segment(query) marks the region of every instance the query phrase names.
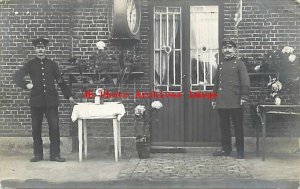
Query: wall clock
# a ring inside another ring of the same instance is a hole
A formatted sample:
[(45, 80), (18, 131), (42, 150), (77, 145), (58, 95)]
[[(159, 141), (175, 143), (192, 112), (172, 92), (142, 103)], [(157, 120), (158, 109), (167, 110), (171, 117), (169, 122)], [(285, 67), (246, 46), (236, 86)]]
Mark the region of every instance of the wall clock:
[(132, 39), (139, 40), (140, 38), (140, 24), (141, 18), (140, 1), (138, 0), (114, 0), (113, 11), (112, 9), (113, 19), (111, 37), (113, 39), (121, 39), (119, 40), (126, 39), (124, 40)]

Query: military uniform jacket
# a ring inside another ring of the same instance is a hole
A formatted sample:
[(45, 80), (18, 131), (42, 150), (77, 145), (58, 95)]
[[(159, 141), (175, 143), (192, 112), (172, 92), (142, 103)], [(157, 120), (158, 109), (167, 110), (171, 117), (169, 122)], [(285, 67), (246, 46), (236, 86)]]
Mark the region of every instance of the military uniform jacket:
[(250, 84), (249, 76), (244, 62), (234, 57), (230, 59), (222, 61), (218, 66), (214, 82), (214, 90), (217, 94), (216, 103), (216, 109), (239, 108), (241, 107), (240, 102), (241, 99), (247, 100), (249, 92), (249, 88)]
[(30, 91), (30, 106), (36, 107), (40, 107), (44, 106), (48, 107), (53, 106), (59, 106), (59, 100), (58, 93), (55, 86), (55, 80), (61, 88), (65, 98), (67, 99), (71, 96), (71, 92), (63, 79), (61, 75), (57, 64), (51, 60), (46, 58), (42, 60), (38, 58), (35, 58), (26, 63), (21, 69), (16, 72), (14, 76), (14, 80), (17, 86), (21, 87), (26, 90), (28, 90), (26, 86), (29, 82), (24, 79), (25, 76), (29, 74), (32, 81), (33, 87)]

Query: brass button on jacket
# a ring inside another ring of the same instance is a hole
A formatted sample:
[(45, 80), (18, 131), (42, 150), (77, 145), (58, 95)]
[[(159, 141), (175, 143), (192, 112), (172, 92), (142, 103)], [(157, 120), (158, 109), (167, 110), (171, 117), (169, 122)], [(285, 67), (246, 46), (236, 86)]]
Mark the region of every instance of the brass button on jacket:
[(222, 61), (223, 63), (219, 64), (217, 70), (216, 75), (214, 81), (214, 90), (218, 95), (216, 99), (216, 109), (235, 108), (241, 108), (240, 102), (241, 98), (245, 99), (248, 97), (249, 91), (250, 82), (248, 73), (244, 62), (240, 60), (235, 58), (230, 58), (232, 59)]

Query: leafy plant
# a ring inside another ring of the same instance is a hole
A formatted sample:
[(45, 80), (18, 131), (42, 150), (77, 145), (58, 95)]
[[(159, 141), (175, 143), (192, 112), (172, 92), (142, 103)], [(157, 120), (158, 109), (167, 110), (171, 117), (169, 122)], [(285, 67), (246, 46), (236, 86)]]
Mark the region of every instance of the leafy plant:
[[(121, 49), (119, 55), (114, 54), (109, 56), (105, 47), (106, 45), (102, 40), (96, 43), (98, 51), (96, 52), (87, 60), (75, 57), (70, 58), (68, 61), (68, 66), (65, 66), (63, 70), (63, 74), (70, 72), (70, 79), (72, 83), (78, 82), (76, 78), (76, 73), (78, 73), (80, 78), (81, 83), (101, 83), (112, 84), (115, 88), (116, 86), (120, 92), (122, 89), (122, 85), (128, 78), (131, 74), (131, 72), (135, 70), (136, 64), (139, 57), (134, 55), (129, 54), (129, 52)], [(90, 73), (87, 75), (83, 74), (85, 73)]]
[[(155, 125), (157, 125), (158, 119), (157, 115), (159, 111), (163, 106), (161, 102), (159, 101), (153, 101), (150, 107), (146, 108), (147, 107), (143, 105), (139, 105), (135, 107), (135, 123), (136, 141), (139, 142), (150, 142), (151, 137), (150, 136), (152, 127)], [(140, 121), (144, 122), (142, 123), (143, 125), (142, 134), (137, 135), (137, 122), (139, 122)]]
[(279, 73), (280, 79), (281, 80), (286, 83), (293, 81), (299, 80), (299, 73), (298, 69), (299, 65), (299, 61), (294, 53), (294, 48), (289, 46), (286, 46), (281, 49), (276, 49), (276, 50), (265, 53), (261, 59), (261, 63), (254, 68), (255, 71), (260, 72), (272, 72)]

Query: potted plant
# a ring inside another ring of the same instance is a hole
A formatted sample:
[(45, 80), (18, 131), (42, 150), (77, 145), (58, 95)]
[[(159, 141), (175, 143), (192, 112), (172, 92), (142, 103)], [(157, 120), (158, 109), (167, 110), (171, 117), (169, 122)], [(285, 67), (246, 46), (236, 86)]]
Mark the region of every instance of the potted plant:
[[(277, 75), (276, 81), (271, 80), (275, 82), (280, 80), (284, 86), (284, 90), (287, 90), (291, 97), (291, 103), (297, 104), (300, 102), (299, 89), (300, 88), (299, 83), (300, 79), (299, 64), (299, 58), (295, 55), (294, 48), (289, 46), (284, 46), (283, 48), (277, 49), (270, 51), (266, 52), (262, 57), (253, 57), (259, 64), (254, 67), (253, 69), (256, 72), (266, 73), (266, 75), (272, 74), (272, 76)], [(274, 96), (275, 92), (271, 98), (278, 98), (276, 103), (280, 104), (279, 103), (278, 95)], [(269, 89), (273, 83), (270, 80), (268, 85)], [(249, 67), (250, 71), (253, 70), (250, 68)]]
[[(151, 107), (147, 108), (143, 105), (139, 105), (135, 107), (135, 122), (136, 142), (136, 148), (138, 153), (138, 157), (141, 159), (145, 159), (150, 157), (150, 152), (151, 136), (150, 136), (152, 128), (154, 125), (158, 125), (157, 122), (158, 121), (157, 116), (159, 109), (163, 107), (162, 103), (159, 101), (153, 101), (150, 106)], [(142, 133), (141, 135), (137, 135), (137, 125), (141, 120), (142, 122)]]
[(90, 56), (89, 59), (85, 59), (73, 57), (68, 60), (68, 64), (63, 68), (63, 75), (65, 74), (69, 76), (70, 86), (74, 83), (80, 83), (81, 91), (85, 92), (85, 84), (102, 84), (106, 87), (112, 87), (111, 90), (117, 90), (122, 93), (122, 87), (124, 83), (128, 80), (131, 73), (134, 69), (133, 68), (137, 65), (136, 62), (138, 60), (138, 56), (135, 56), (134, 53), (130, 54), (130, 51), (125, 51), (122, 47), (119, 52), (111, 55), (107, 53), (106, 45), (103, 41), (99, 41), (95, 44), (97, 51)]

